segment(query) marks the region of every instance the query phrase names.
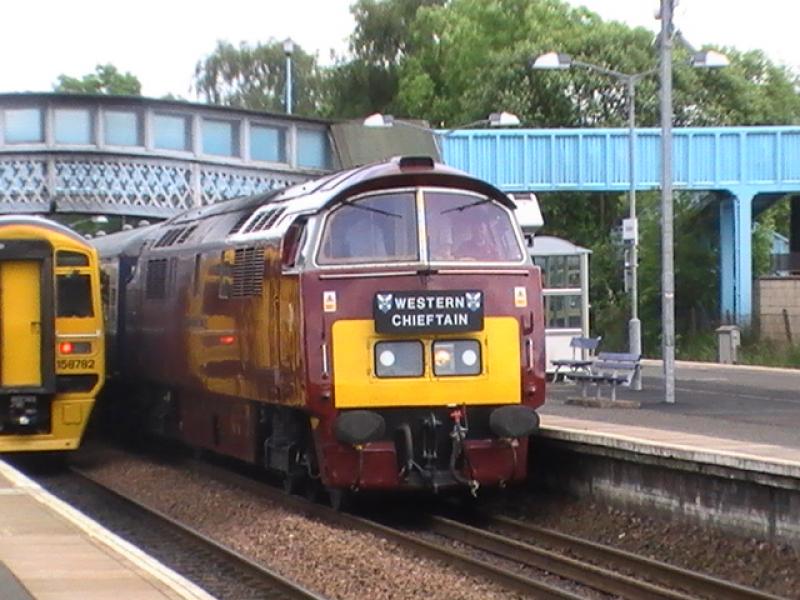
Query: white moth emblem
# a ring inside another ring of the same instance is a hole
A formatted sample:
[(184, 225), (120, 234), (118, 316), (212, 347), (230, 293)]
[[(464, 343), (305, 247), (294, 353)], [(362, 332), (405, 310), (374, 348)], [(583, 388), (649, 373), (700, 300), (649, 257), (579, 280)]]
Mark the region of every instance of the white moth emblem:
[(381, 312), (387, 313), (392, 309), (393, 295), (391, 294), (377, 294), (377, 298), (378, 308)]
[(466, 295), (467, 308), (471, 311), (477, 311), (481, 306), (481, 292), (476, 292), (472, 293), (468, 292), (464, 295)]

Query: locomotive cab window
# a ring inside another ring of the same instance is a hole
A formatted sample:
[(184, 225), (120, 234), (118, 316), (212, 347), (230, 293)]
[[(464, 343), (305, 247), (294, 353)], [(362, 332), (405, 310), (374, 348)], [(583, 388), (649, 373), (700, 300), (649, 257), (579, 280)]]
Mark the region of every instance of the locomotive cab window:
[(75, 272), (67, 274), (60, 274), (56, 276), (57, 312), (57, 317), (93, 317), (93, 313), (90, 275)]
[(432, 191), (426, 191), (425, 196), (425, 215), (430, 261), (516, 262), (522, 261), (523, 253), (514, 224), (508, 211), (489, 198), (463, 194)]
[(318, 258), (318, 263), (328, 265), (342, 264), (406, 262), (419, 260), (415, 198), (414, 192), (396, 192), (385, 194), (376, 194), (345, 203), (331, 212), (326, 221)]

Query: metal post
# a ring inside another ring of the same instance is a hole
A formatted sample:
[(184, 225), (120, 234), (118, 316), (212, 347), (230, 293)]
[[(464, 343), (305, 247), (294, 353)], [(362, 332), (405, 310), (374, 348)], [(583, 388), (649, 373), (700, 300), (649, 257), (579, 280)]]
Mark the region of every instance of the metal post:
[[(631, 243), (630, 251), (631, 305), (631, 316), (629, 322), (629, 353), (641, 356), (642, 352), (641, 335), (641, 323), (638, 317), (638, 226), (637, 224), (635, 236)], [(631, 76), (626, 79), (628, 98), (629, 136), (629, 177), (630, 181), (629, 194), (629, 217), (635, 225), (637, 218), (636, 201), (636, 140), (635, 117), (635, 86), (637, 82), (637, 76)], [(635, 390), (642, 390), (641, 373), (637, 370), (631, 382), (631, 388)]]
[(285, 92), (286, 96), (285, 101), (286, 109), (286, 113), (290, 115), (292, 114), (292, 80), (291, 57), (291, 53), (287, 52), (286, 55), (286, 88)]
[(672, 173), (672, 34), (673, 0), (661, 0), (660, 18), (661, 22), (660, 44), (661, 130), (662, 244), (662, 344), (665, 389), (665, 402), (671, 404), (675, 402), (675, 337), (674, 304), (673, 209)]

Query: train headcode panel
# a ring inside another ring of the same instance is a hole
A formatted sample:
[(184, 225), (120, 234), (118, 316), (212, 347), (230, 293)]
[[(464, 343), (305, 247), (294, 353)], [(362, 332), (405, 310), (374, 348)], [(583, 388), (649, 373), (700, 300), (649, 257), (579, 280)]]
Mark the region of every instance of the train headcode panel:
[(528, 438), (538, 427), (537, 409), (544, 401), (544, 328), (540, 272), (528, 255), (513, 200), (491, 184), (423, 157), (402, 157), (332, 174), (288, 188), (190, 210), (163, 223), (94, 240), (108, 281), (109, 346), (117, 393), (112, 394), (123, 423), (260, 466), (283, 475), (288, 488), (323, 486), (334, 500), (365, 491), (472, 490), (524, 481), (527, 473)]

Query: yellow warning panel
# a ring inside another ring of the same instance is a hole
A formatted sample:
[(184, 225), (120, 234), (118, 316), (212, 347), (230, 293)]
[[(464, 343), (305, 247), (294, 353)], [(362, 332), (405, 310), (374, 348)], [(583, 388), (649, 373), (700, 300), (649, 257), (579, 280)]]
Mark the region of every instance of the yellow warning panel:
[(35, 261), (0, 261), (0, 384), (4, 387), (37, 387), (42, 385), (41, 358), (41, 342), (40, 275), (41, 262)]

